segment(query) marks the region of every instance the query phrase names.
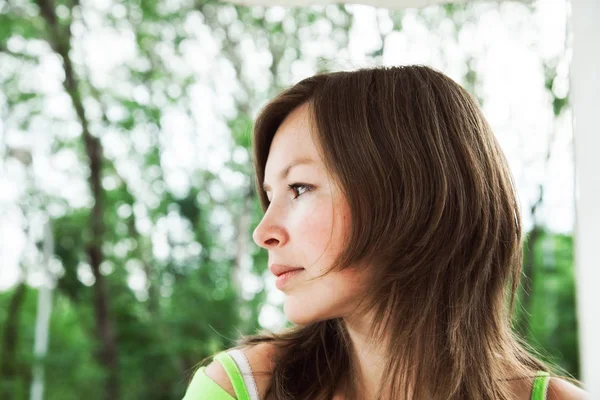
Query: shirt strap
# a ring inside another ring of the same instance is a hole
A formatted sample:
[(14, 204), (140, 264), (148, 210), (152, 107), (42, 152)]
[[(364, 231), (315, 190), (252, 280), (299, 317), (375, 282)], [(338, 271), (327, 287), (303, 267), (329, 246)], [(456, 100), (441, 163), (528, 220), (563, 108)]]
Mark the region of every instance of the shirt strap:
[(250, 399), (251, 400), (260, 400), (259, 398), (257, 386), (254, 378), (250, 364), (247, 358), (243, 352), (239, 349), (234, 349), (227, 352), (234, 360), (241, 371)]
[(244, 380), (240, 371), (236, 363), (230, 355), (226, 352), (221, 352), (214, 357), (214, 359), (218, 360), (223, 366), (230, 380), (234, 390), (237, 400), (251, 400), (246, 387)]
[(533, 382), (532, 392), (531, 396), (531, 400), (545, 400), (547, 392), (550, 379), (550, 373), (543, 371), (537, 371), (536, 375)]

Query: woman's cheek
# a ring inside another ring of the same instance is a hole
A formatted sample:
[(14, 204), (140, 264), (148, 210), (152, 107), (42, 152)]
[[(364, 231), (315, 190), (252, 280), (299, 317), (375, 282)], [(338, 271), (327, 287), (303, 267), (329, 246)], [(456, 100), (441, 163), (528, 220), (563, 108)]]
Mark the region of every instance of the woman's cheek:
[(315, 202), (305, 208), (299, 223), (298, 233), (301, 235), (300, 240), (305, 243), (310, 248), (321, 252), (315, 256), (317, 257), (326, 249), (329, 253), (331, 244), (336, 234), (332, 229), (333, 221), (333, 215), (331, 201), (324, 198), (322, 201)]

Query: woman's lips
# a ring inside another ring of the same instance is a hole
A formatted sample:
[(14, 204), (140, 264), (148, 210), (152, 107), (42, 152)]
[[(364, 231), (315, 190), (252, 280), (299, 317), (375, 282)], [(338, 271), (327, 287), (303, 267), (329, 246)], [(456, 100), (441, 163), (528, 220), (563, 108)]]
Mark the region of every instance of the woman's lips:
[(291, 282), (297, 277), (303, 273), (304, 269), (293, 269), (295, 270), (290, 270), (284, 273), (279, 275), (276, 280), (275, 285), (277, 289), (282, 290)]
[(277, 277), (289, 271), (303, 269), (302, 267), (294, 266), (279, 264), (272, 264), (269, 266), (269, 270)]

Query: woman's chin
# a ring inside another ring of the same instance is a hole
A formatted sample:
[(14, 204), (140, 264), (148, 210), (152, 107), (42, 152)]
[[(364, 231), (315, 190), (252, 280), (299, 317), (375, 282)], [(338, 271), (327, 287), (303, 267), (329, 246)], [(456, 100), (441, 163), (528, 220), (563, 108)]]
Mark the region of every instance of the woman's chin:
[(296, 302), (288, 297), (284, 302), (284, 314), (288, 320), (296, 325), (309, 325), (319, 321), (329, 319), (333, 317), (324, 312), (325, 310), (318, 309), (314, 303), (309, 304)]
[(308, 325), (318, 320), (317, 316), (314, 313), (315, 310), (312, 309), (312, 305), (306, 304), (298, 304), (288, 297), (284, 302), (284, 314), (288, 320), (296, 325)]

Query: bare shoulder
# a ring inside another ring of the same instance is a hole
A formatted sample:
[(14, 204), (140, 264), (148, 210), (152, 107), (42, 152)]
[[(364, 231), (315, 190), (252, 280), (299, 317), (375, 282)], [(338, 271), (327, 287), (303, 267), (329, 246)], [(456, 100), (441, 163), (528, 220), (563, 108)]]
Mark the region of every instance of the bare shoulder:
[[(275, 346), (269, 343), (262, 343), (255, 345), (246, 347), (241, 350), (248, 360), (256, 382), (260, 399), (264, 398), (271, 380), (271, 373), (273, 366), (273, 361), (276, 354), (276, 350)], [(215, 360), (208, 365), (205, 371), (206, 375), (210, 378), (233, 397), (235, 398), (235, 393), (231, 382), (226, 372), (221, 363)]]
[(566, 380), (559, 378), (551, 378), (550, 383), (548, 387), (547, 398), (549, 400), (583, 400), (589, 398), (587, 393), (583, 390), (574, 384)]
[(271, 382), (275, 359), (278, 351), (275, 345), (271, 343), (261, 343), (244, 348), (243, 347), (242, 351), (248, 360), (256, 383), (259, 394), (259, 398), (264, 399)]
[(235, 392), (232, 384), (222, 364), (218, 361), (214, 360), (207, 366), (205, 371), (206, 375), (233, 397), (235, 398)]

